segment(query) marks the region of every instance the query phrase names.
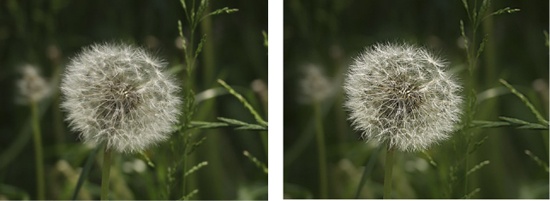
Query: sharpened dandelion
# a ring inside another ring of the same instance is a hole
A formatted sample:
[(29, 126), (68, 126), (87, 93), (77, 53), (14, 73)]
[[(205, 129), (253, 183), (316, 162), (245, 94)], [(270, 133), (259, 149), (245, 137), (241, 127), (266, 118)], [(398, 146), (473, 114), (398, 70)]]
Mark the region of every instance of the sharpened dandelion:
[(378, 44), (369, 48), (357, 57), (350, 67), (344, 86), (347, 97), (345, 107), (349, 112), (349, 118), (356, 129), (362, 132), (362, 138), (380, 143), (388, 143), (389, 147), (404, 151), (417, 151), (424, 150), (434, 144), (448, 138), (454, 126), (459, 120), (461, 112), (460, 107), (462, 100), (458, 94), (461, 88), (446, 70), (446, 63), (433, 55), (423, 48), (405, 44)]
[(64, 97), (63, 107), (68, 113), (67, 119), (73, 130), (78, 131), (84, 142), (94, 144), (106, 143), (107, 148), (122, 152), (137, 152), (145, 149), (168, 138), (173, 129), (172, 125), (177, 122), (181, 100), (176, 94), (179, 89), (173, 79), (163, 71), (165, 64), (140, 48), (128, 45), (116, 44), (95, 44), (85, 49), (72, 60), (67, 67), (61, 86)]

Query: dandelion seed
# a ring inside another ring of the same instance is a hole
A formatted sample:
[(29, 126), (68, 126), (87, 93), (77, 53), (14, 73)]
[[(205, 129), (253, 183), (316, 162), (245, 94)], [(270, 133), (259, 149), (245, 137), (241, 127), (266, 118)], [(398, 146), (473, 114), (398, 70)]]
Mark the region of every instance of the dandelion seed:
[(165, 66), (163, 62), (147, 53), (141, 48), (119, 44), (97, 44), (86, 48), (69, 63), (62, 81), (61, 87), (64, 97), (64, 101), (61, 107), (66, 110), (68, 114), (67, 118), (73, 130), (79, 132), (84, 142), (95, 145), (105, 142), (108, 149), (113, 149), (119, 152), (135, 152), (143, 150), (150, 146), (167, 139), (173, 129), (172, 125), (178, 121), (180, 99), (176, 94), (179, 89), (173, 79), (163, 71)]
[(404, 44), (378, 44), (368, 49), (355, 59), (354, 63), (350, 67), (344, 86), (347, 97), (345, 108), (350, 111), (349, 118), (356, 129), (362, 132), (362, 137), (369, 141), (380, 143), (387, 143), (390, 147), (405, 151), (417, 151), (426, 149), (430, 146), (448, 138), (459, 118), (461, 113), (460, 106), (462, 102), (461, 98), (458, 94), (461, 88), (446, 70), (446, 64), (423, 48)]

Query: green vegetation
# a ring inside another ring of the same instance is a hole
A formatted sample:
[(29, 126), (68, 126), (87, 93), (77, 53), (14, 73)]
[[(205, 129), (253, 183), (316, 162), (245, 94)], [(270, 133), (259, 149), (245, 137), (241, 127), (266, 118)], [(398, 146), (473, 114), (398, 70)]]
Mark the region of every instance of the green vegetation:
[[(35, 128), (40, 128), (43, 149), (45, 185), (45, 199), (95, 199), (104, 198), (115, 199), (195, 199), (267, 199), (267, 160), (267, 33), (267, 1), (227, 1), (197, 0), (143, 1), (95, 1), (75, 2), (67, 0), (47, 1), (25, 1), (9, 0), (0, 3), (0, 15), (3, 22), (0, 26), (0, 86), (4, 95), (0, 102), (0, 191), (0, 199), (37, 199), (37, 181), (35, 174), (35, 154), (31, 138)], [(83, 47), (94, 43), (119, 41), (144, 47), (167, 62), (167, 70), (177, 78), (184, 102), (180, 123), (174, 126), (178, 131), (172, 134), (169, 140), (137, 154), (108, 154), (111, 170), (104, 177), (110, 178), (109, 186), (102, 185), (103, 146), (92, 147), (84, 145), (78, 138), (78, 133), (71, 131), (59, 106), (63, 99), (58, 86), (66, 64)], [(16, 82), (21, 78), (20, 67), (27, 63), (38, 67), (42, 76), (48, 80), (51, 93), (37, 103), (32, 112), (26, 103), (19, 103)]]
[[(433, 50), (448, 61), (449, 70), (455, 74), (463, 86), (464, 110), (461, 122), (450, 139), (423, 152), (398, 153), (393, 160), (393, 180), (391, 198), (548, 198), (548, 72), (548, 2), (508, 2), (483, 0), (402, 2), (370, 1), (335, 1), (287, 0), (285, 4), (284, 88), (285, 92), (284, 165), (285, 198), (318, 198), (324, 195), (319, 190), (323, 180), (319, 175), (323, 170), (318, 164), (319, 154), (316, 136), (317, 129), (324, 131), (327, 160), (328, 198), (382, 198), (385, 193), (384, 187), (385, 157), (381, 147), (361, 140), (358, 132), (352, 129), (342, 106), (345, 97), (341, 86), (349, 64), (366, 46), (381, 42), (406, 42), (421, 45)], [(332, 95), (319, 102), (323, 128), (317, 128), (317, 113), (312, 103), (301, 101), (299, 97), (304, 94), (300, 87), (303, 76), (302, 69), (312, 64), (323, 70), (336, 90)]]

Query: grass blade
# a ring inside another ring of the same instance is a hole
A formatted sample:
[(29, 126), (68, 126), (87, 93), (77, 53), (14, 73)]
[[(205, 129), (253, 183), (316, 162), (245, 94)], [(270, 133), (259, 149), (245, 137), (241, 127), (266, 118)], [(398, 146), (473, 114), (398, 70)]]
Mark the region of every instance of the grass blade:
[(375, 162), (380, 154), (383, 146), (378, 146), (378, 148), (373, 152), (364, 169), (363, 175), (362, 176), (357, 190), (354, 198), (357, 199), (358, 199), (362, 188), (364, 185), (366, 181), (370, 176), (372, 171), (374, 168)]
[(519, 98), (520, 98), (523, 103), (527, 106), (536, 117), (539, 122), (543, 124), (548, 125), (548, 121), (539, 113), (528, 99), (522, 94), (518, 91), (511, 85), (506, 81), (503, 79), (498, 80), (504, 85), (514, 94)]
[(76, 200), (78, 194), (81, 188), (84, 183), (85, 179), (87, 178), (90, 171), (93, 165), (94, 160), (98, 152), (102, 146), (97, 146), (89, 155), (87, 160), (79, 176), (77, 184), (71, 199), (74, 200)]

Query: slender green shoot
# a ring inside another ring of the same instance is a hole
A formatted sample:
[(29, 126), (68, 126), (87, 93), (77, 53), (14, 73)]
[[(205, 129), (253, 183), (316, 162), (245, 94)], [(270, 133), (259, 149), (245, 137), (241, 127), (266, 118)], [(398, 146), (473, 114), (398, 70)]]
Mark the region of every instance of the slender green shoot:
[(316, 132), (317, 144), (319, 160), (318, 159), (320, 186), (320, 198), (326, 199), (328, 195), (328, 191), (327, 168), (326, 155), (325, 138), (323, 128), (322, 116), (321, 112), (320, 103), (316, 102), (314, 105), (314, 114), (316, 121)]
[(220, 79), (218, 79), (218, 83), (219, 83), (225, 88), (234, 96), (241, 102), (243, 103), (243, 104), (249, 111), (254, 117), (257, 122), (261, 125), (263, 126), (267, 126), (268, 124), (268, 123), (264, 121), (261, 117), (256, 111), (248, 102), (248, 101), (238, 93), (224, 81)]
[(102, 147), (98, 146), (91, 152), (90, 153), (82, 170), (80, 174), (78, 179), (77, 184), (73, 193), (71, 200), (76, 200), (81, 188), (83, 185), (85, 181), (88, 176), (93, 164), (95, 158), (97, 154), (101, 148)]
[(523, 103), (527, 106), (536, 117), (539, 122), (545, 125), (548, 125), (548, 121), (537, 111), (533, 105), (524, 95), (519, 92), (511, 85), (505, 80), (503, 79), (498, 80), (504, 85), (515, 95), (519, 98), (520, 98)]
[(363, 172), (363, 173), (354, 198), (359, 200), (359, 196), (362, 189), (367, 180), (371, 174), (377, 159), (381, 151), (383, 146), (378, 146), (378, 147), (371, 155), (370, 159), (368, 160)]
[(385, 199), (389, 199), (391, 198), (392, 186), (392, 177), (393, 171), (394, 155), (395, 149), (391, 147), (388, 142), (387, 148), (385, 164), (385, 168), (384, 185), (384, 191), (383, 198)]
[(37, 200), (45, 200), (45, 187), (44, 164), (43, 151), (42, 142), (40, 128), (40, 123), (39, 116), (38, 107), (36, 102), (31, 102), (31, 108), (34, 139), (35, 158), (36, 164), (36, 170), (37, 192)]
[(525, 150), (524, 153), (527, 155), (541, 167), (547, 172), (550, 172), (549, 169), (548, 165), (530, 151), (529, 150)]
[(108, 149), (107, 144), (105, 144), (103, 162), (102, 174), (101, 187), (101, 200), (109, 200), (109, 181), (110, 175), (111, 159), (112, 151)]
[(243, 155), (245, 156), (259, 168), (266, 174), (268, 174), (268, 170), (267, 166), (258, 159), (252, 155), (247, 151), (243, 151)]

